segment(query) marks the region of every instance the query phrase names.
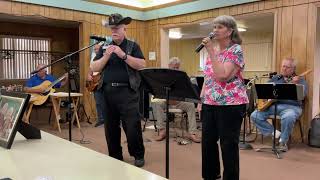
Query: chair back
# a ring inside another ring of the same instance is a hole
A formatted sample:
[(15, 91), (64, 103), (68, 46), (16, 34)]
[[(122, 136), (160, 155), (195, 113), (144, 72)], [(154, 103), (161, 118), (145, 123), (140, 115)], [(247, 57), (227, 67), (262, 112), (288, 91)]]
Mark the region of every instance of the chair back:
[(255, 106), (256, 99), (254, 93), (255, 95), (254, 90), (254, 88), (252, 87), (248, 87), (247, 90), (246, 90), (249, 101), (249, 102), (246, 106), (246, 112), (248, 115), (248, 116), (254, 111), (256, 107)]

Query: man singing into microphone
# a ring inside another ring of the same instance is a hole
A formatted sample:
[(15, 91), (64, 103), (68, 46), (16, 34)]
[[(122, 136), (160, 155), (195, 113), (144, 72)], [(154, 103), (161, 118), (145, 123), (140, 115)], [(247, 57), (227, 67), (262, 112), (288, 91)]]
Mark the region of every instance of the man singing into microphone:
[[(279, 142), (279, 149), (284, 152), (288, 151), (287, 142), (292, 131), (294, 126), (295, 121), (301, 116), (302, 110), (301, 106), (302, 102), (297, 101), (293, 100), (279, 100), (277, 106), (277, 115), (280, 116), (281, 122), (281, 132), (277, 130), (275, 137), (278, 138), (280, 137)], [(278, 83), (287, 83), (302, 84), (304, 87), (304, 96), (306, 96), (307, 89), (307, 85), (305, 80), (295, 74), (296, 65), (296, 61), (292, 58), (285, 58), (282, 62), (281, 71), (280, 75), (274, 76), (271, 78), (269, 82)], [(256, 110), (251, 114), (251, 118), (261, 133), (266, 136), (273, 136), (274, 128), (267, 120), (270, 115), (274, 115), (275, 111), (275, 106), (273, 105), (268, 108), (267, 110), (261, 111)]]
[(121, 134), (120, 121), (127, 138), (129, 154), (135, 158), (135, 166), (140, 167), (144, 166), (144, 155), (145, 151), (143, 143), (139, 110), (139, 94), (138, 90), (140, 85), (141, 79), (137, 71), (145, 67), (145, 59), (141, 50), (138, 44), (127, 39), (125, 35), (126, 31), (126, 26), (133, 20), (129, 17), (123, 17), (119, 14), (111, 14), (106, 22), (104, 22), (105, 27), (110, 28), (112, 36), (112, 42), (105, 49), (105, 53), (101, 47), (95, 59), (97, 60), (91, 62), (90, 68), (94, 71), (99, 71), (103, 73), (103, 85), (102, 87), (105, 100), (105, 107), (103, 115), (106, 120), (105, 125), (105, 134), (107, 142), (109, 154), (112, 157), (121, 160), (123, 160), (122, 148), (120, 143), (121, 141)]

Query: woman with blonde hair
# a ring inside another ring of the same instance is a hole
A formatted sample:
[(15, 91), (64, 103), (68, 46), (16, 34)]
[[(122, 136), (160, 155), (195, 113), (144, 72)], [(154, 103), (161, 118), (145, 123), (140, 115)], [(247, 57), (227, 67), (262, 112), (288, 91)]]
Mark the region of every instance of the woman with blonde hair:
[(234, 17), (223, 15), (214, 19), (213, 25), (214, 39), (205, 38), (201, 41), (208, 53), (208, 57), (205, 63), (204, 72), (205, 77), (201, 94), (202, 105), (198, 104), (198, 110), (201, 111), (202, 123), (202, 177), (206, 180), (221, 179), (218, 143), (220, 139), (221, 152), (224, 170), (223, 175), (223, 180), (239, 180), (239, 150), (238, 145), (239, 141), (240, 129), (246, 106), (248, 99), (242, 73), (245, 65), (243, 57), (243, 53), (240, 45), (242, 42), (238, 32), (236, 23)]

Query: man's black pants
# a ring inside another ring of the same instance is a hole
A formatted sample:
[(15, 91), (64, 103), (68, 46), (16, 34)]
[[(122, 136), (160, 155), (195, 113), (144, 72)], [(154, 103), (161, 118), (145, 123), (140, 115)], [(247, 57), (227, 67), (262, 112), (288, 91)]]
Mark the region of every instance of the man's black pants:
[(106, 120), (105, 127), (105, 134), (108, 146), (109, 155), (114, 158), (121, 160), (123, 160), (123, 157), (121, 143), (121, 134), (120, 121), (126, 135), (127, 139), (129, 154), (136, 159), (140, 159), (144, 158), (145, 149), (143, 143), (141, 125), (141, 121), (139, 111), (139, 93), (134, 91), (128, 87), (113, 87), (108, 85), (104, 85), (103, 88), (105, 100), (106, 101), (105, 106), (103, 113), (104, 119)]
[(218, 141), (220, 138), (220, 143), (224, 170), (223, 175), (223, 180), (239, 180), (239, 149), (238, 145), (241, 125), (245, 111), (246, 105), (213, 106), (203, 104), (202, 107), (201, 117), (202, 119), (202, 177), (206, 180), (215, 180), (218, 175), (220, 175), (220, 166), (218, 145)]

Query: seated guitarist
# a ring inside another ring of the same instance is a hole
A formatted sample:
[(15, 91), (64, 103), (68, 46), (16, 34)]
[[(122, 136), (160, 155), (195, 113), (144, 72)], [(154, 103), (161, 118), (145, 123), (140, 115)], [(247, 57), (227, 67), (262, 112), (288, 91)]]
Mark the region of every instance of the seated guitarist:
[[(30, 78), (26, 83), (25, 88), (24, 86), (24, 91), (28, 93), (42, 93), (47, 89), (45, 88), (40, 88), (42, 87), (36, 88), (32, 88), (39, 85), (48, 80), (48, 81), (52, 82), (56, 80), (56, 79), (53, 75), (47, 74), (47, 72), (46, 68), (45, 68), (41, 70), (34, 75), (30, 77)], [(67, 75), (62, 81), (53, 86), (53, 88), (59, 88), (63, 86), (67, 83), (68, 79)], [(38, 66), (37, 64), (36, 70), (38, 70), (45, 66), (44, 64), (39, 64)], [(63, 122), (61, 119), (60, 114), (58, 118), (58, 119)]]
[[(279, 142), (279, 150), (286, 152), (288, 149), (287, 143), (290, 135), (293, 129), (295, 122), (300, 116), (302, 112), (302, 101), (286, 100), (279, 100), (277, 106), (277, 115), (280, 116), (281, 122), (281, 132), (276, 129), (276, 138), (280, 137)], [(287, 83), (302, 84), (304, 87), (304, 96), (306, 96), (307, 89), (307, 85), (305, 80), (301, 77), (295, 74), (296, 66), (296, 61), (292, 58), (285, 58), (282, 62), (281, 70), (281, 74), (273, 76), (268, 82), (281, 83)], [(263, 135), (269, 135), (269, 136), (273, 135), (273, 127), (267, 120), (270, 115), (274, 115), (275, 110), (275, 106), (273, 105), (263, 111), (256, 110), (251, 114), (251, 118), (257, 127)]]

